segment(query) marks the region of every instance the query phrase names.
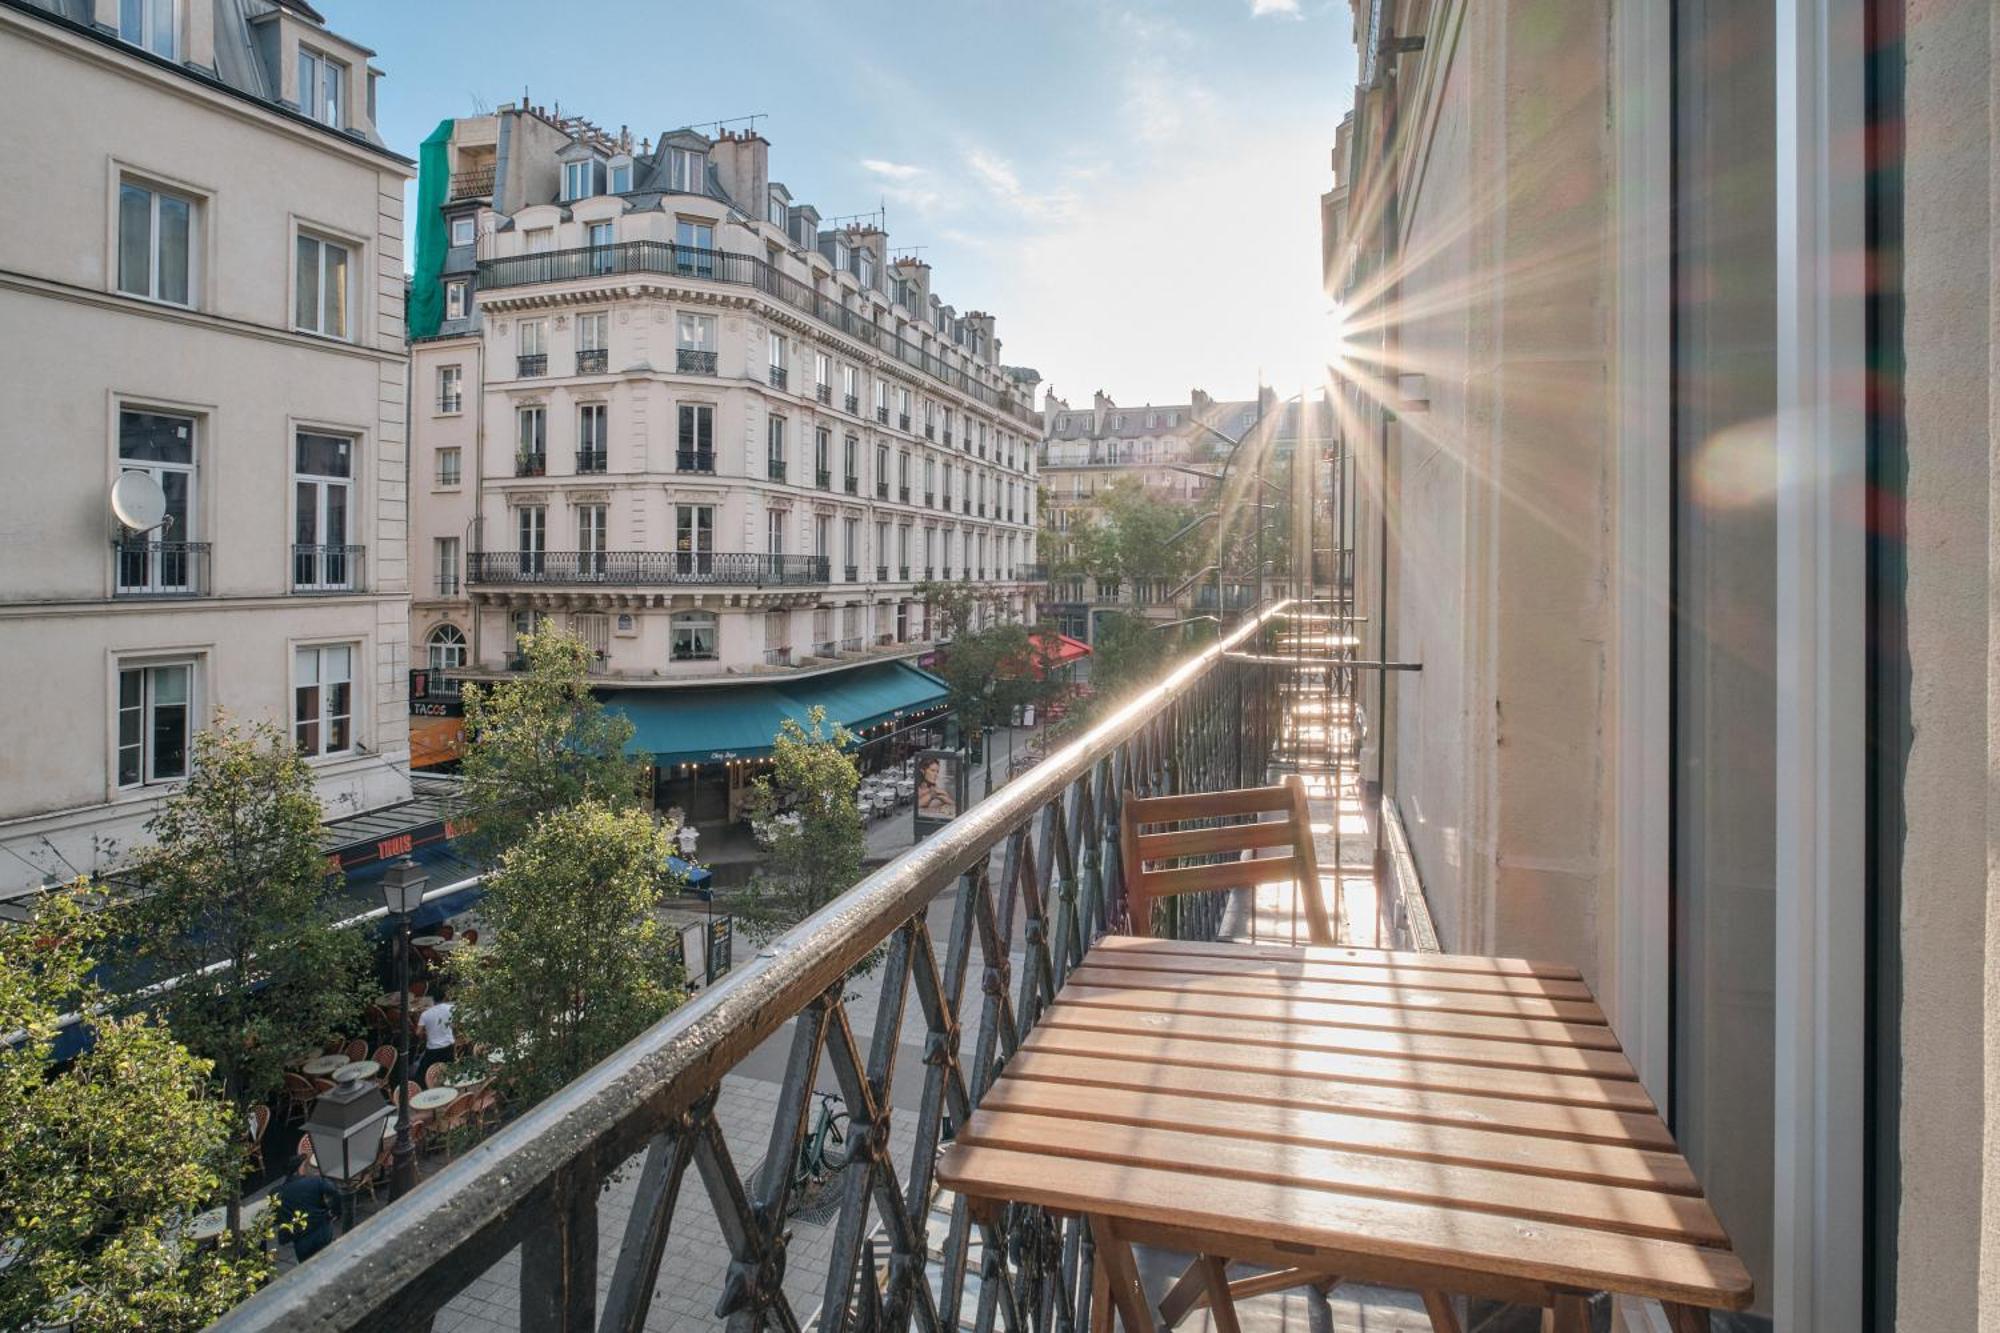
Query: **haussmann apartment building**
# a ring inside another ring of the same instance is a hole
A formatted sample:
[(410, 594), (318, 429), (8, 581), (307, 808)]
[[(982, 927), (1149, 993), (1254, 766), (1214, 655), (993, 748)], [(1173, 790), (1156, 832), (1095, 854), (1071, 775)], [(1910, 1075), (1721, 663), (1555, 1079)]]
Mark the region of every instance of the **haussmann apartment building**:
[(0, 233), (0, 389), (11, 409), (0, 501), (0, 675), (7, 683), (0, 705), (0, 891), (116, 867), (140, 839), (161, 795), (187, 776), (193, 735), (221, 717), (282, 725), (311, 759), (329, 819), (408, 798), (406, 686), (408, 619), (404, 547), (403, 191), (412, 164), (384, 147), (373, 122), (379, 72), (366, 48), (335, 32), (303, 0), (8, 0), (0, 5), (0, 96), (16, 171)]
[(824, 704), (830, 720), (878, 737), (940, 707), (943, 687), (914, 664), (932, 648), (932, 625), (916, 588), (928, 578), (981, 585), (1006, 616), (1033, 616), (1038, 376), (1003, 364), (993, 317), (954, 309), (933, 291), (930, 265), (895, 252), (878, 222), (829, 223), (770, 176), (770, 146), (758, 132), (671, 130), (651, 141), (523, 104), (443, 123), (424, 148), (413, 315), (415, 593), (411, 631), (438, 698), (420, 698), (415, 740), (419, 766), (452, 756), (451, 680), (500, 676), (516, 666), (518, 637), (544, 623), (575, 631), (592, 647), (600, 696), (631, 718), (656, 771), (656, 797), (705, 818), (735, 815), (779, 719)]

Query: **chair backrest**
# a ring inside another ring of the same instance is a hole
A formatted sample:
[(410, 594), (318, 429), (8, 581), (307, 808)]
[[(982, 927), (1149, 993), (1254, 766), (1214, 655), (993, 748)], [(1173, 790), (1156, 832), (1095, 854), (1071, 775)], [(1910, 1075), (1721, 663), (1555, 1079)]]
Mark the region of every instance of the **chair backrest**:
[(252, 1108), (250, 1119), (250, 1130), (249, 1139), (252, 1144), (260, 1142), (272, 1117), (270, 1106), (259, 1105)]
[[(1121, 805), (1120, 840), (1128, 928), (1138, 936), (1150, 935), (1152, 902), (1158, 898), (1185, 893), (1244, 888), (1291, 879), (1302, 898), (1313, 944), (1333, 945), (1336, 941), (1321, 892), (1304, 785), (1296, 774), (1275, 786), (1146, 798), (1127, 792)], [(1218, 819), (1243, 821), (1186, 829), (1175, 827), (1186, 822)], [(1261, 858), (1242, 854), (1271, 848), (1289, 848), (1285, 854)], [(1185, 864), (1188, 858), (1202, 858), (1201, 863)]]
[(448, 922), (438, 924), (434, 931), (439, 938), (448, 940), (453, 938), (455, 934), (455, 927)]
[(301, 1073), (287, 1072), (284, 1076), (284, 1085), (289, 1095), (309, 1099), (316, 1094), (313, 1081)]
[(466, 945), (472, 945), (477, 943), (479, 936), (479, 931), (475, 928), (469, 928), (463, 934), (462, 943)]
[(413, 980), (410, 984), (409, 991), (413, 998), (425, 995), (428, 989), (428, 979)]
[(426, 1069), (423, 1077), (426, 1088), (434, 1088), (444, 1081), (447, 1073), (447, 1066), (442, 1063), (434, 1063)]
[(348, 1041), (345, 1046), (344, 1053), (349, 1061), (357, 1061), (367, 1058), (368, 1048), (365, 1039), (358, 1037)]
[(404, 1087), (404, 1095), (413, 1099), (422, 1090), (416, 1082), (409, 1080), (405, 1080)]
[(384, 1073), (394, 1069), (398, 1055), (398, 1050), (394, 1045), (384, 1044), (378, 1047), (371, 1058), (379, 1065)]

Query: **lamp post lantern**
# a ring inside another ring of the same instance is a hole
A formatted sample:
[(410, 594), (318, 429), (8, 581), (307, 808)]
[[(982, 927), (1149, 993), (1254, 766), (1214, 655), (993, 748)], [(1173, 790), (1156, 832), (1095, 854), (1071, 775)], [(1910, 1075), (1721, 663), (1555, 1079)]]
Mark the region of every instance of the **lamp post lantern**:
[(350, 1078), (316, 1098), (303, 1128), (310, 1139), (319, 1173), (341, 1190), (343, 1224), (352, 1225), (352, 1188), (369, 1173), (380, 1154), (383, 1123), (392, 1111), (380, 1090), (370, 1083)]
[(415, 1162), (410, 1130), (409, 1086), (410, 1078), (410, 977), (409, 973), (410, 919), (422, 902), (429, 878), (408, 854), (389, 867), (382, 878), (382, 890), (386, 908), (397, 924), (396, 968), (400, 1005), (398, 1025), (398, 1067), (394, 1075), (399, 1109), (393, 1153), (390, 1191), (392, 1200), (402, 1197), (415, 1183)]

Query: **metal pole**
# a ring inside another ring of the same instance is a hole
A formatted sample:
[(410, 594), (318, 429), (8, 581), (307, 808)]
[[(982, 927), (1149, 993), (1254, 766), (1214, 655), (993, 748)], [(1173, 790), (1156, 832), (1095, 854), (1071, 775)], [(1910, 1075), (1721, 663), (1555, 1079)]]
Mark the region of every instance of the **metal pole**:
[(410, 1080), (410, 980), (409, 971), (410, 919), (408, 913), (399, 913), (397, 939), (397, 981), (400, 994), (398, 1090), (399, 1114), (393, 1151), (390, 1193), (392, 1201), (402, 1197), (417, 1183), (412, 1139), (408, 1088)]

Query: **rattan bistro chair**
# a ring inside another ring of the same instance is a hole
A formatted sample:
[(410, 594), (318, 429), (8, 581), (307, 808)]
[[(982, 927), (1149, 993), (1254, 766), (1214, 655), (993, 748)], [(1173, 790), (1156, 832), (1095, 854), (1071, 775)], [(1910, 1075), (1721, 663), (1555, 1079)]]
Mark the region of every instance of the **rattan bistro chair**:
[[(1120, 829), (1123, 887), (1130, 933), (1141, 937), (1151, 935), (1151, 906), (1157, 898), (1187, 893), (1246, 888), (1291, 879), (1302, 897), (1313, 944), (1334, 945), (1335, 937), (1321, 892), (1304, 784), (1296, 774), (1277, 786), (1143, 798), (1127, 792), (1122, 804)], [(1283, 854), (1259, 857), (1258, 851), (1285, 848)]]

